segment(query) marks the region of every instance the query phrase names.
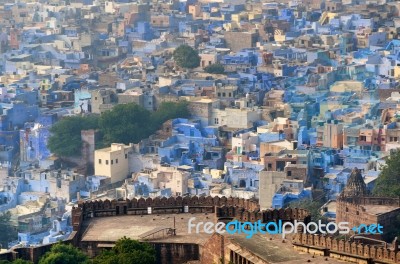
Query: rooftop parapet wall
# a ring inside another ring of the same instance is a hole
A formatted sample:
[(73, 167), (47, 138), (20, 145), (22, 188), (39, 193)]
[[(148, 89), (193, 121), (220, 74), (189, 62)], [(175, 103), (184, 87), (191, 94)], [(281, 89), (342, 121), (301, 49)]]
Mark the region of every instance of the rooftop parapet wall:
[(241, 221), (256, 221), (260, 220), (265, 223), (278, 220), (287, 221), (293, 221), (295, 220), (307, 222), (311, 219), (308, 211), (303, 209), (279, 209), (261, 211), (256, 200), (250, 200), (239, 198), (213, 197), (199, 197), (195, 196), (193, 197), (147, 198), (119, 200), (91, 201), (79, 203), (78, 207), (74, 207), (72, 211), (72, 223), (74, 230), (79, 232), (82, 225), (83, 220), (97, 217), (123, 215), (162, 214), (185, 213), (215, 213), (218, 218), (234, 218)]
[(152, 212), (163, 213), (170, 213), (168, 209), (176, 209), (182, 211), (184, 206), (187, 206), (189, 211), (194, 208), (211, 208), (225, 206), (231, 206), (243, 208), (250, 211), (260, 210), (257, 200), (250, 200), (235, 198), (217, 197), (205, 196), (199, 197), (195, 196), (193, 197), (175, 197), (165, 198), (167, 197), (159, 198), (147, 198), (119, 200), (91, 201), (79, 203), (78, 208), (82, 208), (82, 213), (85, 219), (90, 214), (94, 214), (93, 216), (104, 211), (116, 211), (117, 215), (121, 214), (138, 214), (136, 213), (128, 213), (128, 211), (141, 211), (145, 210), (147, 215), (148, 208), (152, 208)]
[(281, 209), (265, 210), (262, 211), (258, 210), (253, 211), (244, 209), (240, 207), (227, 206), (223, 206), (216, 209), (216, 213), (217, 217), (222, 218), (234, 218), (242, 222), (257, 222), (259, 219), (262, 223), (275, 222), (280, 220), (293, 222), (295, 220), (307, 223), (310, 221), (310, 216), (309, 211), (304, 209), (292, 208)]
[(360, 205), (379, 205), (396, 206), (400, 207), (400, 197), (394, 197), (396, 198), (390, 197), (381, 197), (365, 196), (363, 197), (339, 197), (338, 201), (343, 202)]
[(324, 255), (342, 260), (361, 263), (365, 261), (368, 263), (400, 263), (400, 251), (398, 251), (398, 243), (396, 242), (394, 248), (389, 248), (386, 243), (384, 246), (380, 245), (373, 245), (365, 244), (355, 241), (347, 241), (342, 239), (338, 239), (323, 235), (298, 233), (293, 238), (293, 244), (296, 249), (310, 253), (317, 254), (319, 253)]
[[(130, 214), (137, 215), (148, 214), (151, 207), (151, 214), (190, 213), (215, 213), (217, 218), (236, 219), (243, 222), (248, 221), (255, 222), (259, 220), (264, 223), (273, 221), (276, 222), (279, 220), (286, 221), (293, 221), (295, 220), (307, 222), (311, 219), (308, 210), (294, 208), (280, 209), (261, 211), (258, 204), (258, 201), (235, 198), (217, 197), (198, 197), (181, 197), (136, 199), (95, 201), (80, 202), (78, 206), (73, 208), (71, 216), (72, 220), (73, 231), (68, 240), (63, 242), (79, 247), (82, 233), (84, 231), (83, 224), (84, 220), (96, 217)], [(32, 248), (19, 248), (5, 254), (0, 254), (0, 259), (14, 260), (20, 258), (36, 262), (46, 252), (50, 249), (51, 244)]]

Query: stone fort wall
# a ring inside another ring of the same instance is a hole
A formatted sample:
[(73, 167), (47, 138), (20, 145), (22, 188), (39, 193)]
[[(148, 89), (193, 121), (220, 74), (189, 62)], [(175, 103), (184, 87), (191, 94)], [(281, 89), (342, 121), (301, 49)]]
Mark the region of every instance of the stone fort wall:
[[(310, 218), (310, 214), (307, 210), (294, 208), (266, 210), (261, 211), (257, 200), (250, 200), (237, 198), (215, 197), (195, 197), (146, 198), (121, 200), (90, 201), (80, 202), (77, 207), (73, 208), (71, 214), (71, 223), (73, 227), (73, 232), (68, 240), (62, 242), (79, 247), (85, 247), (80, 240), (84, 230), (83, 225), (84, 221), (96, 217), (103, 217), (119, 215), (139, 215), (151, 213), (156, 214), (189, 213), (214, 213), (220, 219), (236, 219), (240, 221), (248, 221), (255, 222), (260, 220), (264, 223), (281, 220), (284, 221), (292, 221), (296, 220), (300, 221), (309, 222)], [(35, 247), (13, 249), (12, 251), (5, 254), (0, 254), (0, 259), (13, 260), (20, 258), (32, 261), (35, 263), (51, 248), (51, 244)], [(169, 255), (175, 255), (174, 250), (182, 250), (183, 247), (191, 247), (191, 251), (198, 251), (198, 245), (187, 244), (177, 245), (163, 245), (155, 243), (151, 243), (156, 247), (160, 247), (159, 253), (161, 258), (165, 260), (170, 259)], [(171, 249), (166, 251), (165, 248)]]
[[(336, 222), (349, 222), (349, 226), (358, 226), (361, 224), (365, 224), (367, 225), (379, 223), (385, 227), (391, 225), (400, 212), (400, 198), (374, 197), (341, 197), (337, 199), (336, 212)], [(368, 212), (367, 207), (372, 205), (385, 206), (390, 206), (392, 210), (382, 214), (373, 214)], [(392, 209), (397, 207), (399, 209)]]
[(398, 244), (396, 240), (393, 247), (389, 248), (387, 244), (383, 245), (374, 245), (366, 244), (356, 241), (347, 241), (343, 239), (338, 239), (322, 235), (297, 233), (293, 239), (293, 244), (297, 250), (306, 252), (312, 254), (327, 256), (349, 262), (364, 263), (400, 263), (400, 253), (398, 250)]
[(369, 196), (365, 196), (363, 197), (341, 197), (337, 200), (340, 201), (361, 205), (379, 205), (396, 206), (400, 207), (400, 197), (379, 197)]
[(307, 210), (294, 208), (266, 210), (261, 211), (257, 201), (240, 198), (212, 197), (199, 197), (196, 196), (192, 197), (147, 198), (119, 200), (91, 201), (78, 203), (80, 204), (72, 209), (72, 224), (75, 231), (79, 232), (84, 220), (97, 217), (124, 215), (162, 214), (185, 213), (215, 213), (218, 218), (234, 218), (241, 221), (256, 221), (260, 220), (264, 223), (281, 220), (284, 221), (292, 221), (296, 220), (300, 221), (309, 222), (310, 218), (310, 214)]

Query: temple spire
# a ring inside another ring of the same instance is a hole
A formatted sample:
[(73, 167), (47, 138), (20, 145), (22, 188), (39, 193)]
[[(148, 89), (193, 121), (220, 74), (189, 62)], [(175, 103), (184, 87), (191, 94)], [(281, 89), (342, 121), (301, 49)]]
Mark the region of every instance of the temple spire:
[(354, 168), (351, 173), (346, 186), (343, 191), (341, 195), (344, 197), (361, 197), (367, 195), (367, 190), (366, 185), (361, 174), (361, 172), (358, 168)]

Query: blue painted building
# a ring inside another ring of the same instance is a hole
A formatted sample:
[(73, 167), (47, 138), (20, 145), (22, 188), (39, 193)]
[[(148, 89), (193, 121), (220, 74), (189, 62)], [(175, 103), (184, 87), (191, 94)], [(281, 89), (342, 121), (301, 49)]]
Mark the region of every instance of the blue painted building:
[(84, 113), (91, 112), (91, 106), (90, 102), (91, 98), (91, 93), (89, 89), (81, 88), (82, 89), (78, 89), (74, 90), (74, 110), (79, 113), (82, 112)]
[(50, 129), (53, 124), (57, 121), (57, 114), (42, 114), (38, 119), (38, 123), (27, 123), (24, 129), (19, 131), (20, 141), (20, 157), (21, 161), (31, 162), (34, 161), (41, 161), (46, 159), (50, 156), (51, 152), (47, 147), (48, 140), (50, 136)]
[(304, 188), (304, 184), (302, 180), (284, 180), (284, 181), (281, 187), (274, 195), (272, 201), (272, 208), (277, 209), (283, 208), (284, 207), (291, 202), (293, 202), (297, 200), (307, 199), (311, 199), (311, 188)]
[(141, 21), (137, 23), (137, 34), (138, 34), (140, 39), (143, 40), (149, 41), (153, 39), (154, 38), (154, 34), (152, 29), (149, 23)]
[(256, 66), (258, 63), (258, 53), (252, 50), (243, 50), (231, 55), (227, 55), (223, 56), (222, 63), (224, 65), (243, 65)]
[(35, 123), (28, 123), (24, 129), (20, 131), (20, 145), (21, 161), (28, 161), (28, 162), (40, 160), (44, 160), (50, 156), (50, 152), (47, 147), (47, 142), (50, 135), (48, 128), (40, 126), (38, 123), (34, 124)]
[(294, 13), (292, 9), (282, 9), (280, 12), (280, 14), (278, 20), (284, 20), (289, 22), (293, 22), (294, 20)]
[(176, 166), (183, 165), (189, 165), (196, 169), (201, 169), (200, 167), (204, 160), (206, 159), (207, 153), (212, 153), (213, 148), (219, 145), (217, 137), (217, 129), (214, 127), (203, 127), (200, 122), (192, 123), (185, 119), (175, 119), (172, 123), (172, 136), (162, 142), (158, 148), (158, 154), (162, 162)]
[(243, 168), (229, 167), (228, 166), (227, 171), (225, 178), (225, 182), (230, 184), (234, 188), (243, 188), (247, 190), (256, 192), (258, 190), (259, 176), (259, 171), (249, 168)]
[(1, 113), (0, 120), (0, 131), (6, 131), (13, 130), (16, 128), (22, 128), (26, 122), (33, 122), (39, 115), (39, 107), (36, 105), (27, 105), (23, 102), (18, 101), (10, 104), (1, 103), (0, 106), (1, 107), (0, 112)]

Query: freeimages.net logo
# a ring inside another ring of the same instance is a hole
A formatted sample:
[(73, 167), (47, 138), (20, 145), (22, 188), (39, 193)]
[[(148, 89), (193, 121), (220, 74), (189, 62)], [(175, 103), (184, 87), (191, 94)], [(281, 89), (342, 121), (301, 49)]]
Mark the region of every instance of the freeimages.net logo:
[(257, 233), (264, 234), (282, 234), (283, 239), (288, 234), (297, 234), (301, 229), (302, 233), (314, 234), (318, 233), (325, 234), (334, 234), (338, 232), (340, 234), (349, 234), (351, 230), (358, 234), (383, 234), (383, 227), (379, 224), (366, 225), (364, 224), (350, 228), (348, 222), (340, 222), (338, 223), (332, 222), (325, 224), (320, 221), (316, 222), (310, 222), (306, 224), (295, 220), (294, 223), (288, 222), (282, 222), (282, 220), (275, 222), (263, 223), (259, 220), (256, 222), (246, 222), (232, 221), (226, 224), (222, 222), (199, 222), (195, 223), (196, 217), (189, 218), (188, 227), (188, 233), (198, 233), (203, 232), (209, 234), (216, 232), (221, 234), (225, 233), (232, 234), (246, 234), (246, 238), (250, 238)]

